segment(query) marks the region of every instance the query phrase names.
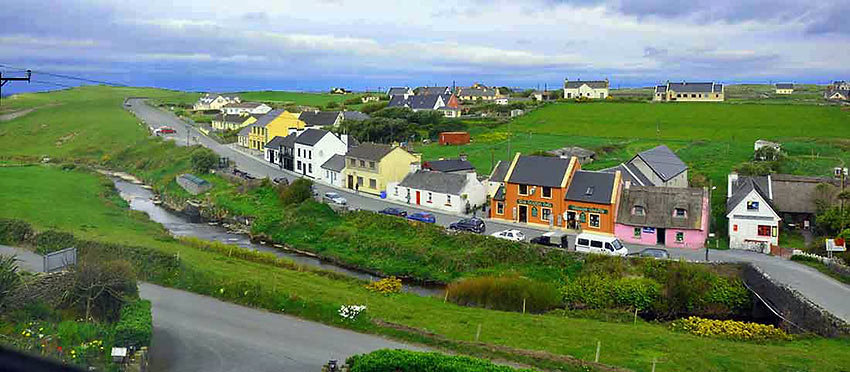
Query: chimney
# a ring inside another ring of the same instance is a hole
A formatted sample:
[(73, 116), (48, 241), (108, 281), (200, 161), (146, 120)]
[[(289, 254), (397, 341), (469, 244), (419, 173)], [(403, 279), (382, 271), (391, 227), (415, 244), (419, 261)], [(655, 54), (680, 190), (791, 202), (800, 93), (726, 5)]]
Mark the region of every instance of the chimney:
[(625, 183), (625, 189), (628, 190), (629, 190), (631, 185), (631, 181), (630, 180), (626, 180)]
[(420, 170), (421, 168), (421, 163), (417, 162), (411, 162), (410, 165), (410, 173), (414, 173)]
[(342, 134), (340, 137), (341, 141), (343, 142), (347, 149), (349, 142), (349, 135), (347, 134)]
[(727, 198), (730, 198), (734, 190), (733, 189), (733, 184), (737, 184), (738, 178), (738, 174), (734, 172), (730, 174), (729, 174), (728, 178), (727, 193)]
[(473, 182), (477, 181), (477, 173), (474, 171), (470, 171), (472, 172), (467, 172), (466, 175), (467, 182)]
[(463, 153), (459, 155), (459, 159), (462, 161), (467, 161), (467, 155), (464, 153)]

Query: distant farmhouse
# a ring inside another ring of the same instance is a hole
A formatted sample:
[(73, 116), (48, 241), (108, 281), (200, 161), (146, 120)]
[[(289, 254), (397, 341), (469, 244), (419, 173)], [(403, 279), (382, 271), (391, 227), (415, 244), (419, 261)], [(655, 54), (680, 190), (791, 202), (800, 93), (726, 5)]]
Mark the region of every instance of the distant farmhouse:
[(571, 81), (565, 78), (564, 89), (564, 98), (568, 99), (575, 98), (604, 99), (609, 97), (609, 82), (607, 78), (605, 80), (591, 81), (581, 81), (583, 80)]
[(827, 89), (824, 94), (824, 98), (830, 100), (842, 100), (846, 101), (850, 100), (850, 83), (843, 81), (835, 81), (827, 87)]
[(271, 107), (263, 103), (255, 102), (240, 102), (238, 103), (229, 103), (223, 106), (222, 109), (223, 113), (229, 115), (236, 115), (265, 114), (271, 111), (273, 109)]
[(656, 86), (655, 93), (653, 101), (673, 101), (696, 102), (721, 102), (725, 100), (724, 85), (712, 82), (687, 82), (673, 83), (669, 82), (665, 84)]
[(409, 108), (415, 112), (426, 110), (435, 110), (440, 112), (446, 117), (455, 118), (460, 116), (459, 100), (451, 91), (449, 87), (421, 87), (417, 89), (417, 94), (409, 95), (410, 91), (409, 88), (392, 88), (387, 92), (390, 96), (390, 100), (387, 107), (404, 107)]
[(498, 88), (493, 87), (489, 87), (477, 83), (472, 86), (467, 88), (459, 88), (457, 94), (460, 99), (466, 101), (475, 101), (479, 100), (488, 101), (492, 101), (503, 97)]
[(210, 93), (207, 93), (198, 100), (193, 106), (193, 110), (221, 110), (225, 105), (233, 103), (241, 103), (241, 98), (235, 95), (226, 95)]
[(778, 83), (776, 84), (775, 85), (775, 92), (776, 94), (787, 95), (793, 94), (794, 88), (794, 84), (792, 83)]

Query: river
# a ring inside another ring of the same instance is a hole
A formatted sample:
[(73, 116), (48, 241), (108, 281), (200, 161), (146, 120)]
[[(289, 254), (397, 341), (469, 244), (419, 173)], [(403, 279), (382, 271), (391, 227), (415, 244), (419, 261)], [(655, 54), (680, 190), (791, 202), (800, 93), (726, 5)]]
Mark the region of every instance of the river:
[[(151, 220), (162, 225), (176, 237), (194, 237), (205, 240), (222, 242), (253, 250), (271, 253), (279, 257), (286, 258), (303, 265), (340, 273), (348, 276), (371, 281), (382, 279), (368, 273), (342, 267), (313, 257), (293, 252), (288, 252), (269, 246), (254, 243), (244, 234), (231, 233), (221, 226), (202, 223), (194, 223), (173, 212), (154, 203), (155, 194), (141, 185), (113, 177), (113, 182), (121, 197), (129, 203), (131, 209), (144, 212), (148, 215)], [(437, 286), (422, 286), (404, 282), (403, 291), (424, 296), (443, 296), (444, 288)]]

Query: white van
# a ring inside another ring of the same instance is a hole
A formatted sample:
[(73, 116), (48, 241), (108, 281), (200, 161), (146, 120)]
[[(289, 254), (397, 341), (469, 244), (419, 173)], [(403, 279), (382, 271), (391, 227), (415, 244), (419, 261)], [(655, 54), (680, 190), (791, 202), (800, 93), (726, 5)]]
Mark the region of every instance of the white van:
[(622, 244), (620, 240), (613, 236), (593, 234), (591, 233), (581, 233), (576, 237), (575, 244), (575, 251), (580, 252), (602, 254), (625, 257), (629, 250)]

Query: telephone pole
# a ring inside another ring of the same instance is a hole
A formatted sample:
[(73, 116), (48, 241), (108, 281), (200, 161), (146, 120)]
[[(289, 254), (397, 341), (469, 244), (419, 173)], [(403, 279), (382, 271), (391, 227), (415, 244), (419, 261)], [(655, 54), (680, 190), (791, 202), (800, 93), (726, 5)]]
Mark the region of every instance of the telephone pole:
[(3, 77), (1, 72), (0, 75), (0, 101), (2, 101), (2, 86), (6, 84), (7, 82), (12, 81), (25, 81), (30, 82), (31, 74), (32, 74), (31, 70), (27, 70), (26, 73), (26, 77)]

